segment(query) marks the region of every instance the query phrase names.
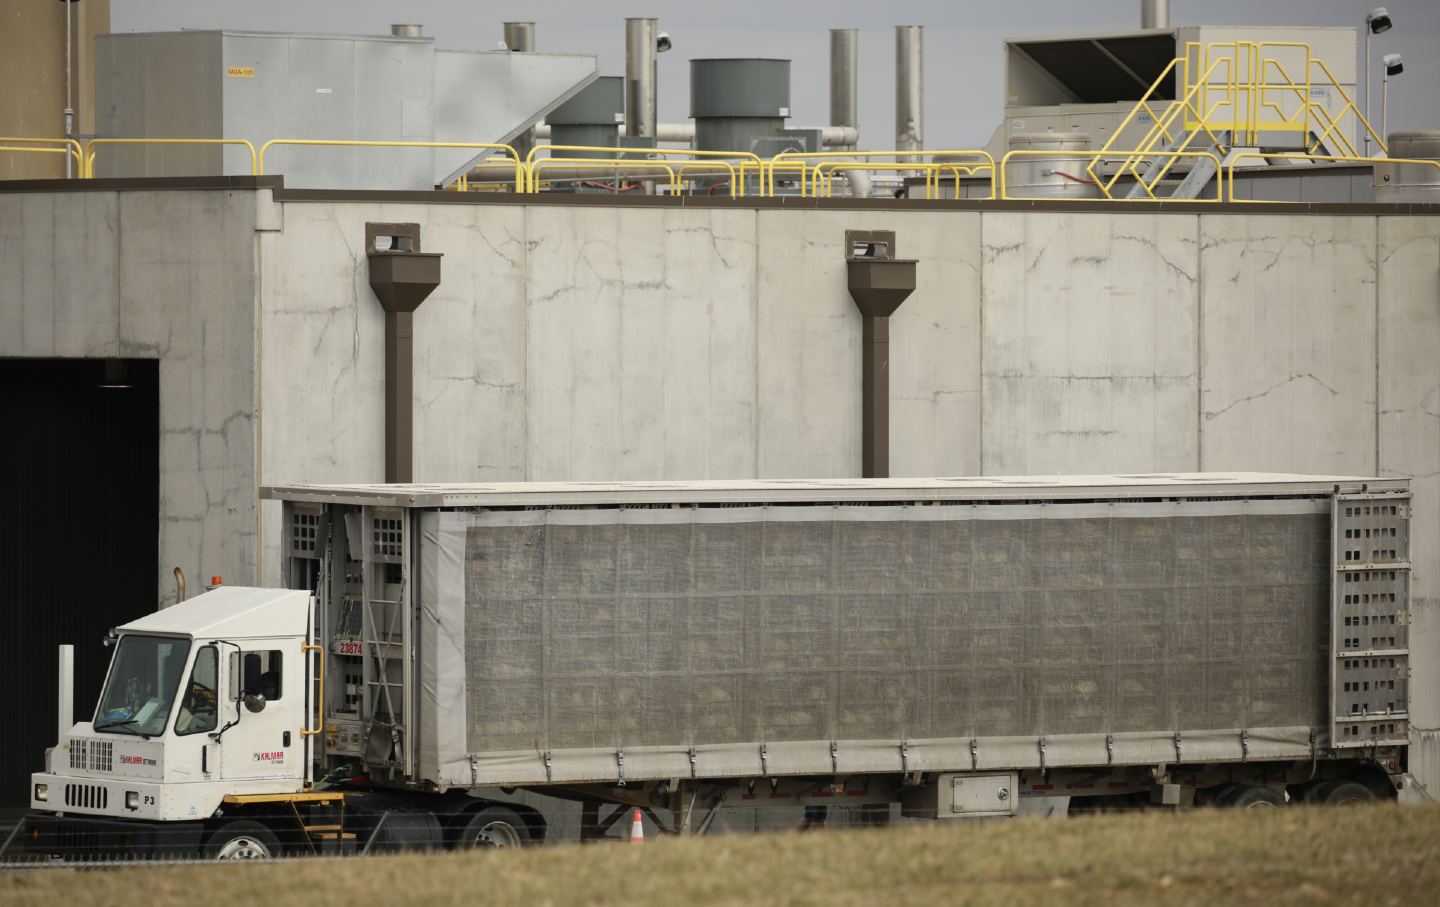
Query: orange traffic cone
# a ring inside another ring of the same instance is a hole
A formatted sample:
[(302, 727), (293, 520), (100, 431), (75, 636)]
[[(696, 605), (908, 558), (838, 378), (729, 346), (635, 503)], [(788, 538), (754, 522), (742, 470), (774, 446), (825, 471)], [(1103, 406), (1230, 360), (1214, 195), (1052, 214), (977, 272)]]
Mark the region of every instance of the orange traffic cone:
[(630, 843), (644, 843), (644, 834), (641, 810), (637, 808), (632, 811), (632, 818), (630, 835), (629, 840)]

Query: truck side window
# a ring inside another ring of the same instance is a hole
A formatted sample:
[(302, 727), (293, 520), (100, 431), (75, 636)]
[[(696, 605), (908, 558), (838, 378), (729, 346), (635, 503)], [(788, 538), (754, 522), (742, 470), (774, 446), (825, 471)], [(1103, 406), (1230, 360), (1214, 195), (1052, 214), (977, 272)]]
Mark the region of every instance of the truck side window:
[(175, 726), (176, 734), (182, 736), (216, 730), (218, 718), (218, 656), (215, 646), (205, 646), (197, 652), (189, 683), (183, 690)]
[(267, 702), (279, 701), (283, 693), (282, 652), (278, 650), (261, 650), (259, 651), (247, 651), (242, 654), (242, 661), (244, 673), (244, 689), (249, 692), (262, 694)]

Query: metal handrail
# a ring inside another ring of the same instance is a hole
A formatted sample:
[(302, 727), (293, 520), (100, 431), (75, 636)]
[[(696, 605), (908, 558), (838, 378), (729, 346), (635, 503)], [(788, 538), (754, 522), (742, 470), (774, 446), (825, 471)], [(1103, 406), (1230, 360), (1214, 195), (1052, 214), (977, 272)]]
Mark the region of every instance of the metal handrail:
[[(621, 160), (640, 162), (663, 162), (671, 159), (657, 155), (683, 155), (687, 159), (722, 158), (740, 158), (745, 160), (741, 167), (753, 166), (763, 173), (764, 163), (760, 157), (752, 152), (734, 151), (656, 148), (630, 148), (615, 146), (595, 146), (546, 144), (534, 146), (526, 156), (525, 164), (532, 172), (531, 184), (533, 188), (533, 168), (538, 163), (537, 154), (548, 151), (552, 156), (554, 151), (573, 151), (606, 154), (622, 154), (627, 156)], [(744, 196), (744, 189), (742, 183), (738, 188), (738, 194)], [(563, 158), (559, 160), (577, 160), (572, 158)], [(530, 192), (537, 191), (531, 187)]]
[(712, 169), (722, 168), (729, 173), (730, 198), (737, 198), (737, 169), (729, 163), (724, 161), (692, 161), (681, 166), (678, 172), (678, 179), (684, 180), (687, 171), (695, 169)]
[[(84, 178), (85, 172), (83, 150), (77, 140), (66, 138), (53, 139), (22, 137), (0, 137), (0, 151), (11, 151), (19, 153), (68, 153), (74, 156), (76, 163), (75, 178)], [(20, 145), (57, 145), (62, 147), (48, 148), (37, 148), (15, 147)]]
[[(322, 733), (324, 728), (325, 678), (325, 650), (323, 646), (304, 642), (301, 647), (302, 651), (314, 651), (318, 653), (315, 660), (317, 667), (318, 689), (316, 696), (316, 725), (312, 728), (308, 727), (309, 721), (309, 714), (305, 718), (300, 733), (300, 737), (316, 736)], [(307, 779), (309, 774), (307, 769)]]
[[(922, 157), (928, 155), (969, 155), (981, 158), (974, 166), (989, 167), (993, 173), (995, 162), (993, 156), (983, 149), (924, 149), (916, 150), (837, 151), (827, 152), (782, 152), (772, 157), (766, 162), (768, 177), (764, 194), (774, 195), (774, 171), (777, 166), (789, 166), (793, 162), (805, 162), (816, 158), (835, 159), (842, 165), (848, 159), (878, 157)], [(902, 162), (903, 166), (888, 168), (879, 167), (867, 168), (864, 161), (852, 161), (853, 167), (837, 167), (831, 169), (875, 169), (920, 170), (926, 169), (924, 161)], [(801, 168), (801, 197), (806, 195), (806, 170)], [(990, 198), (994, 198), (993, 186)]]
[(538, 192), (541, 172), (549, 165), (601, 170), (619, 169), (644, 170), (650, 171), (663, 170), (668, 174), (670, 182), (670, 195), (680, 195), (679, 181), (675, 168), (670, 164), (677, 163), (653, 160), (620, 160), (573, 158), (546, 158), (534, 161), (528, 165), (530, 193)]
[(1235, 194), (1235, 173), (1237, 162), (1243, 158), (1303, 160), (1311, 162), (1336, 163), (1376, 163), (1430, 166), (1440, 172), (1440, 161), (1429, 159), (1412, 159), (1385, 157), (1363, 157), (1339, 155), (1321, 155), (1294, 152), (1284, 153), (1250, 152), (1236, 152), (1229, 162), (1229, 202), (1241, 204), (1272, 204), (1277, 200), (1263, 199), (1238, 199)]
[[(1004, 200), (1087, 201), (1087, 199), (1058, 196), (1011, 196), (1006, 180), (1006, 170), (1012, 158), (1025, 157), (1049, 157), (1067, 159), (1082, 156), (1095, 158), (1091, 166), (1108, 153), (1101, 150), (1090, 151), (1072, 150), (1057, 151), (1043, 150), (1012, 150), (1001, 158), (998, 176), (999, 197)], [(1096, 180), (1095, 184), (1107, 200), (1121, 202), (1144, 201), (1165, 201), (1177, 203), (1213, 202), (1224, 200), (1224, 172), (1219, 157), (1210, 151), (1151, 151), (1151, 156), (1177, 158), (1208, 158), (1213, 161), (1216, 167), (1217, 194), (1214, 198), (1188, 199), (1159, 198), (1151, 191), (1152, 187), (1140, 181), (1146, 190), (1146, 197), (1131, 199), (1114, 197), (1103, 182)]]
[(447, 148), (502, 151), (507, 153), (512, 162), (516, 192), (525, 192), (525, 167), (515, 149), (511, 145), (491, 143), (345, 140), (283, 139), (273, 139), (263, 144), (259, 153), (259, 174), (265, 174), (265, 154), (273, 146), (388, 147), (411, 148)]
[(948, 170), (954, 177), (958, 188), (962, 170), (967, 175), (972, 175), (978, 170), (990, 168), (989, 164), (979, 162), (969, 165), (956, 162), (879, 162), (826, 161), (815, 164), (812, 170), (812, 193), (815, 198), (829, 198), (833, 195), (834, 172), (841, 170), (884, 171), (905, 171), (922, 170), (925, 175), (925, 199), (939, 198), (940, 175)]
[(129, 145), (133, 144), (150, 145), (225, 145), (243, 146), (248, 150), (251, 163), (251, 176), (264, 172), (257, 169), (257, 156), (255, 148), (249, 141), (241, 139), (168, 138), (95, 138), (86, 143), (84, 149), (86, 178), (93, 178), (94, 163), (97, 152), (96, 145)]

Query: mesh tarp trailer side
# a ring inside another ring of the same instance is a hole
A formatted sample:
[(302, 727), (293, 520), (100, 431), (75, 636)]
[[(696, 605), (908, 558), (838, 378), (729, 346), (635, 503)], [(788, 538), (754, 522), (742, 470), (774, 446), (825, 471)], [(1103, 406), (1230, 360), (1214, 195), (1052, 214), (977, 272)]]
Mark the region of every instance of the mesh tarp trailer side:
[(819, 505), (426, 511), (420, 515), (420, 771), (441, 784), (468, 785), (1112, 764), (1307, 756), (1327, 724), (1330, 591), (1330, 500), (1302, 499), (1028, 504)]

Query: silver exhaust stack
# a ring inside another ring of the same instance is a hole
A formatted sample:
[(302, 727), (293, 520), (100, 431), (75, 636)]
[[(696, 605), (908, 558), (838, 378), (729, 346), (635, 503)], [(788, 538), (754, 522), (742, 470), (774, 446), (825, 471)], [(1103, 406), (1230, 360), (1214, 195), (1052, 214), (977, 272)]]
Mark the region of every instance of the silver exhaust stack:
[(896, 97), (895, 114), (896, 150), (917, 151), (924, 148), (923, 123), (924, 91), (923, 78), (923, 26), (896, 26)]
[(1141, 0), (1141, 29), (1161, 29), (1169, 27), (1169, 0)]
[(653, 18), (626, 18), (626, 57), (625, 118), (626, 134), (631, 138), (656, 137), (657, 112), (656, 73), (657, 51), (657, 20)]

